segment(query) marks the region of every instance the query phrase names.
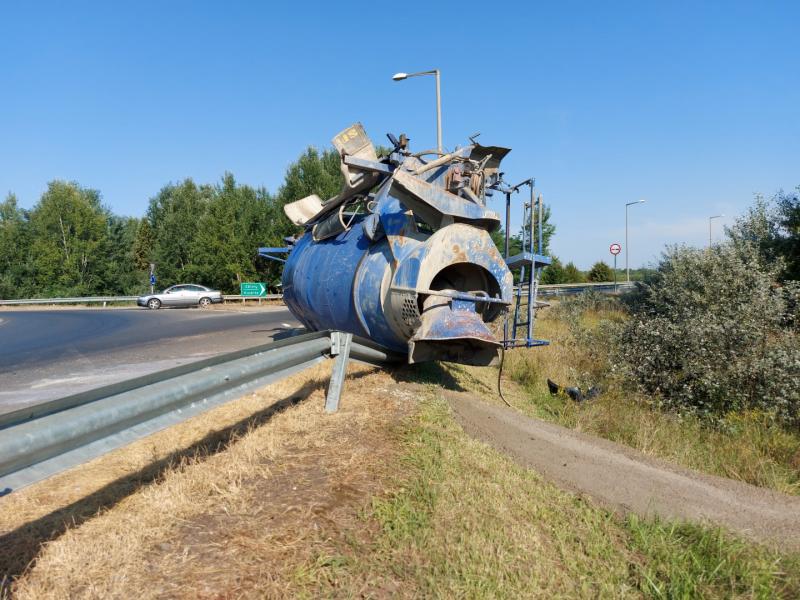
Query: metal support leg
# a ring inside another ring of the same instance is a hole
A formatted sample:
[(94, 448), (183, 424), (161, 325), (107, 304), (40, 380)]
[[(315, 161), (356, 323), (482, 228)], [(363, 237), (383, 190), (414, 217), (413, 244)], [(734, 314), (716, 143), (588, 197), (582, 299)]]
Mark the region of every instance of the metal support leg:
[(348, 363), (352, 338), (352, 334), (343, 332), (332, 332), (331, 337), (331, 354), (334, 358), (334, 362), (326, 399), (325, 410), (328, 413), (337, 412)]

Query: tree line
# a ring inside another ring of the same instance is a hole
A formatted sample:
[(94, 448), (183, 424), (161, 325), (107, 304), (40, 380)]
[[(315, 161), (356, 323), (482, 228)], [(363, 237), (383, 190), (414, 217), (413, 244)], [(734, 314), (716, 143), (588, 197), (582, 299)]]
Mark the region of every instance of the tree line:
[[(32, 209), (21, 208), (15, 195), (11, 192), (0, 205), (0, 298), (71, 297), (99, 295), (135, 295), (149, 291), (150, 265), (154, 263), (158, 289), (180, 282), (196, 282), (229, 293), (238, 293), (240, 282), (260, 280), (276, 291), (281, 275), (281, 264), (257, 256), (258, 246), (285, 246), (284, 238), (298, 231), (284, 215), (283, 205), (313, 193), (327, 199), (340, 192), (342, 184), (339, 155), (333, 148), (321, 151), (310, 147), (288, 167), (282, 183), (276, 193), (238, 183), (232, 174), (226, 173), (217, 184), (198, 184), (190, 178), (166, 185), (149, 200), (146, 214), (141, 218), (116, 215), (103, 201), (100, 192), (75, 182), (53, 181)], [(544, 250), (546, 254), (555, 228), (550, 222), (550, 209), (546, 205), (543, 221)], [(511, 237), (511, 253), (521, 252), (521, 235)], [(501, 251), (504, 245), (504, 234), (501, 229), (491, 235)]]
[(339, 157), (333, 149), (321, 152), (310, 147), (287, 170), (282, 184), (276, 194), (238, 183), (232, 174), (226, 173), (218, 184), (197, 184), (191, 179), (165, 185), (149, 202), (143, 218), (120, 216), (104, 205), (99, 191), (83, 187), (76, 182), (52, 181), (37, 203), (30, 209), (21, 208), (15, 195), (10, 193), (0, 205), (0, 298), (57, 297), (104, 295), (136, 295), (149, 289), (150, 263), (154, 264), (159, 287), (181, 282), (197, 282), (230, 293), (238, 293), (239, 283), (245, 281), (262, 281), (274, 286), (280, 280), (280, 264), (257, 256), (258, 246), (285, 246), (283, 238), (297, 232), (282, 211), (283, 204), (315, 192), (324, 198), (335, 195), (341, 188)]

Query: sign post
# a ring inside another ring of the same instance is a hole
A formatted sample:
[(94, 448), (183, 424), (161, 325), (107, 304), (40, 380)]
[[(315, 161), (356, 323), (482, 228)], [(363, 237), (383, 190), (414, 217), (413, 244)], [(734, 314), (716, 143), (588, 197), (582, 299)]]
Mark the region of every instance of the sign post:
[(156, 283), (155, 268), (155, 263), (150, 263), (150, 274), (149, 278), (150, 286), (150, 293), (153, 294), (154, 292), (154, 287)]
[(266, 295), (266, 286), (264, 283), (256, 282), (244, 282), (240, 284), (240, 295), (243, 297), (262, 297)]
[(617, 256), (621, 251), (621, 245), (618, 243), (612, 243), (609, 249), (614, 258), (614, 292), (617, 293)]

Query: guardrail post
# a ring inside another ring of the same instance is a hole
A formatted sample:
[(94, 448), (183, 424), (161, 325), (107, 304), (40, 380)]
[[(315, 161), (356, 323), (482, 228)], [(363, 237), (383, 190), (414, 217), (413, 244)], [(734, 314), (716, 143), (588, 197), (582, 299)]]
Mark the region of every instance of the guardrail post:
[(334, 331), (331, 334), (331, 354), (334, 358), (334, 363), (331, 377), (327, 393), (325, 408), (326, 413), (337, 412), (341, 393), (346, 373), (352, 339), (352, 333)]

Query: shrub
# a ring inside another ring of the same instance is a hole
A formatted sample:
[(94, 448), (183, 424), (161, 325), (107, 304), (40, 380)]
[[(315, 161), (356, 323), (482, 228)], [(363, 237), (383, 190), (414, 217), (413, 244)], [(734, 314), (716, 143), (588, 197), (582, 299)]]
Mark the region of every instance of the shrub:
[(767, 264), (755, 243), (740, 240), (703, 250), (684, 247), (669, 247), (649, 284), (641, 284), (630, 300), (631, 318), (619, 325), (615, 346), (617, 367), (666, 408), (694, 411), (702, 415), (721, 417), (730, 412), (750, 409), (766, 411), (785, 422), (800, 424), (800, 337), (797, 330), (797, 288), (794, 284), (780, 287), (774, 283), (782, 267), (779, 261)]
[(582, 283), (586, 281), (584, 274), (579, 270), (573, 262), (568, 262), (564, 268), (564, 277), (565, 283)]
[(624, 308), (618, 298), (599, 293), (590, 289), (574, 296), (560, 300), (552, 310), (554, 316), (566, 325), (565, 333), (557, 343), (569, 349), (571, 357), (570, 366), (570, 382), (584, 388), (599, 385), (605, 387), (608, 376), (612, 374), (609, 359), (614, 341), (614, 332), (617, 323), (625, 318)]
[(560, 284), (565, 283), (565, 274), (563, 266), (560, 260), (556, 257), (552, 257), (552, 261), (551, 264), (544, 268), (540, 280), (540, 284)]
[(591, 282), (608, 282), (613, 280), (614, 274), (611, 268), (604, 261), (598, 261), (593, 265), (588, 274), (588, 280)]

